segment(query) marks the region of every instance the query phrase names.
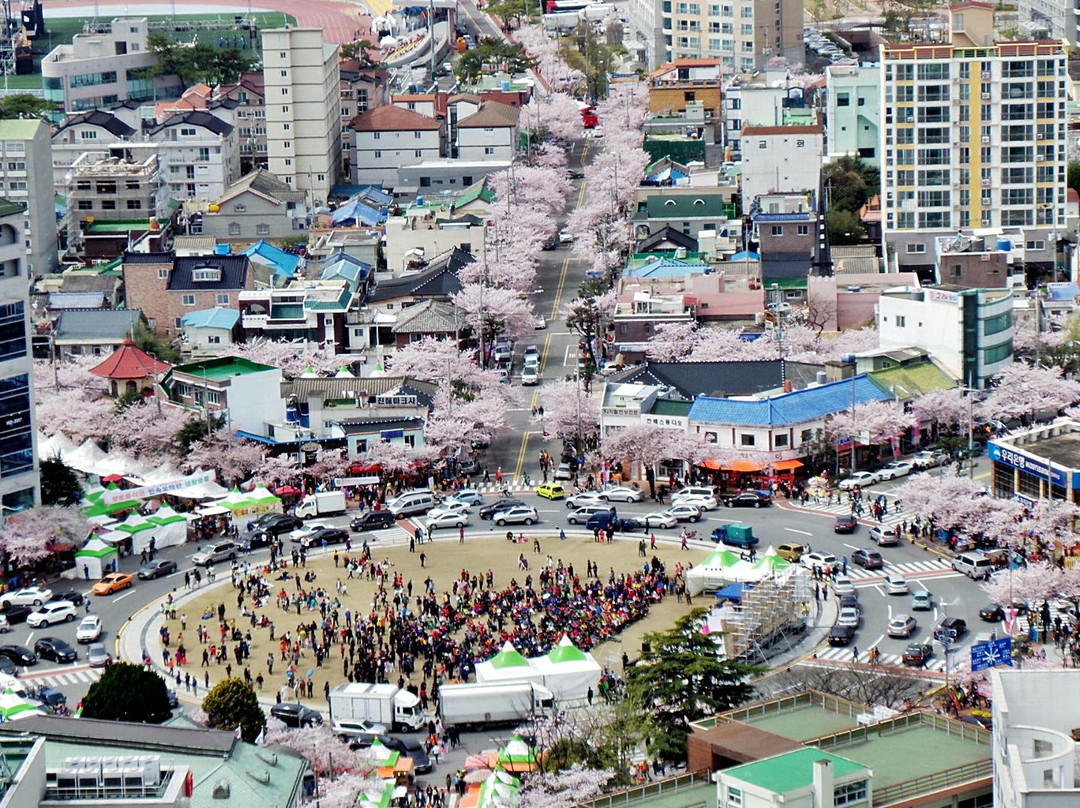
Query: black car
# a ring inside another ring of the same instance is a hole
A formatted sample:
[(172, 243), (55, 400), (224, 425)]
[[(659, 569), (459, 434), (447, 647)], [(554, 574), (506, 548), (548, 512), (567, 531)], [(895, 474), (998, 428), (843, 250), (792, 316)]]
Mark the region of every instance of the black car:
[(303, 705), (292, 703), (283, 703), (272, 706), (270, 712), (271, 716), (281, 721), (288, 727), (296, 728), (303, 726), (311, 727), (323, 724), (322, 714)]
[(386, 509), (379, 511), (369, 511), (352, 519), (350, 523), (350, 529), (355, 532), (383, 529), (393, 526), (396, 520), (392, 513)]
[(481, 519), (488, 520), (498, 511), (517, 506), (524, 506), (526, 503), (518, 499), (510, 498), (504, 498), (488, 505), (483, 506), (479, 509), (478, 514)]
[(867, 570), (878, 569), (884, 567), (884, 559), (878, 551), (859, 548), (852, 553), (851, 560), (852, 564), (860, 566)]
[(751, 507), (758, 508), (771, 505), (772, 501), (769, 495), (756, 490), (743, 492), (733, 496), (723, 498), (722, 502), (727, 507)]
[(137, 578), (144, 580), (154, 579), (177, 572), (178, 567), (176, 562), (168, 559), (160, 559), (158, 560), (149, 562), (141, 566), (137, 572)]
[(9, 624), (12, 625), (19, 623), (24, 623), (33, 610), (29, 607), (8, 603), (0, 605), (0, 613), (6, 617)]
[(966, 621), (961, 618), (951, 617), (945, 617), (934, 630), (933, 634), (934, 638), (946, 644), (952, 643), (966, 633), (967, 628)]
[(403, 756), (413, 760), (415, 769), (418, 773), (426, 773), (432, 771), (432, 763), (422, 743), (418, 740), (411, 738), (401, 738), (393, 736), (381, 735), (378, 740), (384, 746), (398, 752)]
[(66, 642), (54, 637), (45, 637), (35, 641), (34, 651), (41, 659), (50, 659), (62, 663), (74, 662), (77, 658), (77, 652)]
[(625, 532), (642, 531), (647, 529), (647, 521), (642, 517), (622, 517), (615, 520), (614, 525), (618, 531)]
[(854, 627), (837, 625), (832, 628), (828, 637), (828, 644), (831, 646), (846, 646), (850, 645), (854, 638), (856, 631)]
[(1004, 609), (999, 604), (989, 604), (979, 610), (979, 616), (983, 621), (992, 623), (1001, 622), (1004, 618)]
[(19, 671), (13, 660), (6, 656), (0, 655), (0, 673), (11, 676), (17, 676)]
[(921, 667), (933, 655), (933, 649), (931, 645), (927, 643), (912, 642), (908, 644), (903, 653), (902, 658), (903, 664)]
[(262, 516), (253, 524), (252, 532), (258, 534), (264, 534), (275, 537), (295, 530), (303, 526), (302, 520), (291, 514), (282, 514), (276, 513)]
[(302, 540), (302, 546), (310, 548), (313, 547), (317, 548), (323, 546), (323, 544), (329, 545), (345, 543), (349, 538), (349, 533), (346, 529), (326, 527), (316, 530), (306, 536)]
[(4, 645), (0, 647), (0, 655), (8, 658), (18, 665), (28, 666), (35, 665), (38, 661), (37, 656), (26, 647), (18, 645)]
[(847, 534), (854, 533), (857, 527), (857, 521), (854, 515), (850, 514), (836, 516), (834, 523), (834, 533), (841, 534)]
[(859, 601), (857, 593), (843, 595), (839, 599), (839, 607), (842, 611), (843, 608), (852, 607), (861, 609), (861, 605)]
[(81, 593), (74, 590), (69, 590), (65, 592), (55, 592), (52, 599), (53, 602), (62, 601), (67, 601), (76, 606), (81, 606), (85, 600), (85, 596)]

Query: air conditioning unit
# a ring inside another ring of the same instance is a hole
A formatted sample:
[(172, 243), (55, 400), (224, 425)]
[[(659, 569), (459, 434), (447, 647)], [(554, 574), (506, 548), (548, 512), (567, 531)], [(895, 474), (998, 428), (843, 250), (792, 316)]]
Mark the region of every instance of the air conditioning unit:
[(981, 138), (981, 143), (985, 145), (989, 145), (991, 143), (991, 139), (989, 136), (985, 136)]
[(992, 183), (992, 180), (988, 178), (983, 178), (981, 182), (982, 187), (991, 187)]
[(912, 123), (915, 121), (915, 117), (912, 115), (908, 115), (905, 119), (907, 123)]
[(991, 93), (982, 93), (981, 96), (982, 100), (990, 100), (992, 96), (991, 97)]

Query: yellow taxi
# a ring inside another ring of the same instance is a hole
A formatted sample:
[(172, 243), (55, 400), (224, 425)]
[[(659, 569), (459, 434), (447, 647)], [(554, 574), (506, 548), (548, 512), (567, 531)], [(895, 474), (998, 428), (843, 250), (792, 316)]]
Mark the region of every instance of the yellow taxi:
[(541, 497), (550, 500), (557, 500), (565, 498), (564, 487), (559, 483), (541, 483), (536, 490), (536, 494)]

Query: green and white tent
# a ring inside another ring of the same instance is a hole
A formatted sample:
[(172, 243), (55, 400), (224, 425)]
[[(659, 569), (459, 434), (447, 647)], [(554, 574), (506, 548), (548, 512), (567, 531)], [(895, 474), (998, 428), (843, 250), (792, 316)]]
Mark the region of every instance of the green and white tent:
[(534, 667), (528, 659), (518, 652), (511, 642), (507, 641), (499, 652), (490, 659), (476, 664), (476, 680), (480, 683), (488, 683), (512, 681), (533, 681), (540, 683), (542, 676)]
[(542, 685), (552, 692), (557, 702), (585, 699), (589, 688), (593, 688), (595, 693), (602, 671), (602, 667), (591, 654), (575, 646), (568, 636), (564, 635), (558, 644), (547, 654), (530, 660), (531, 664), (543, 676)]
[(117, 562), (118, 558), (117, 548), (107, 543), (97, 536), (92, 536), (82, 548), (75, 553), (75, 558), (77, 574), (82, 578), (84, 565), (88, 570), (90, 578), (94, 579), (102, 577), (111, 564)]

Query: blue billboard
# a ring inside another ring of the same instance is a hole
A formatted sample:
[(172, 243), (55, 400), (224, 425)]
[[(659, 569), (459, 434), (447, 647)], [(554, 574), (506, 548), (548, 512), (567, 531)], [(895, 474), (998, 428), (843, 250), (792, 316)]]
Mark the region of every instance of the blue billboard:
[(1067, 476), (1064, 470), (1054, 467), (1045, 459), (1035, 457), (1010, 445), (990, 441), (987, 446), (987, 455), (991, 461), (1006, 465), (1045, 480), (1049, 478), (1054, 485), (1061, 487), (1066, 486)]

